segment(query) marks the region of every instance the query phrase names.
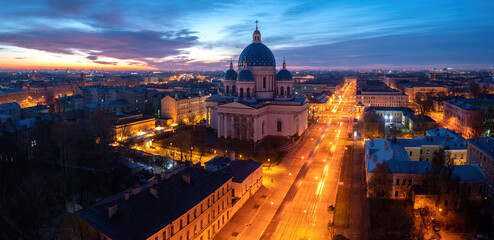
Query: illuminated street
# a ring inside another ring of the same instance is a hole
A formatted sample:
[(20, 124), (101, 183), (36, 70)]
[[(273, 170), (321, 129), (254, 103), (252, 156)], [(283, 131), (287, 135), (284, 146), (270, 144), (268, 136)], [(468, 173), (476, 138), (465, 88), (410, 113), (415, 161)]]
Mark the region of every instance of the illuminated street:
[[(352, 134), (352, 113), (355, 105), (353, 95), (355, 85), (352, 83), (339, 91), (325, 113), (324, 118), (313, 124), (303, 136), (300, 145), (289, 152), (279, 165), (264, 169), (264, 184), (267, 188), (266, 199), (259, 208), (255, 216), (250, 216), (234, 217), (231, 222), (220, 233), (216, 239), (232, 238), (230, 225), (236, 225), (235, 231), (239, 233), (236, 239), (329, 239), (328, 223), (332, 221), (333, 215), (327, 211), (329, 204), (334, 204), (336, 199), (343, 156), (348, 135)], [(244, 221), (243, 229), (239, 229), (237, 221)], [(241, 211), (249, 211), (245, 208), (253, 208), (247, 203)], [(341, 104), (337, 97), (340, 93), (342, 97)]]

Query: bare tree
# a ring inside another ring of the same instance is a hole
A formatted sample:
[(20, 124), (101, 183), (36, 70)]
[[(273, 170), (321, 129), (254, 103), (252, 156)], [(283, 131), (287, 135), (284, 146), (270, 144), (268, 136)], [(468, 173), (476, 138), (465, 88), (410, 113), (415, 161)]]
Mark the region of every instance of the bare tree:
[(89, 225), (81, 218), (75, 214), (65, 216), (62, 221), (58, 224), (57, 228), (58, 232), (58, 239), (63, 240), (83, 240), (96, 239), (97, 235), (95, 231), (93, 231)]
[(386, 198), (391, 197), (392, 191), (393, 177), (389, 168), (384, 162), (383, 164), (377, 164), (373, 173), (372, 177), (369, 182), (368, 187), (369, 196), (372, 198)]

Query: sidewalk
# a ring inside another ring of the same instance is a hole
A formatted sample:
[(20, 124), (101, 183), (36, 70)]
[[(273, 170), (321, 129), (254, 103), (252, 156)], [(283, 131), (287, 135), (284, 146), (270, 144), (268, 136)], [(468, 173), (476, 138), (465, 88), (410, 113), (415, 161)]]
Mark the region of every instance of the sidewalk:
[(354, 146), (354, 152), (351, 177), (352, 178), (351, 187), (351, 194), (349, 224), (349, 228), (346, 235), (349, 239), (353, 239), (357, 240), (364, 239), (368, 239), (369, 224), (368, 217), (368, 210), (366, 198), (365, 166), (364, 153), (364, 147), (360, 141), (355, 141)]

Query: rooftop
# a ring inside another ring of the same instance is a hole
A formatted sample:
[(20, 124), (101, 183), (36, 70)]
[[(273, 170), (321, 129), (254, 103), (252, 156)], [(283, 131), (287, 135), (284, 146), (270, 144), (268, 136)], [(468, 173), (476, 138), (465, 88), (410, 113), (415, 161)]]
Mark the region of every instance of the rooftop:
[(461, 98), (453, 98), (455, 99), (446, 100), (445, 102), (466, 110), (479, 110), (490, 109), (494, 109), (494, 99), (488, 98), (469, 99)]
[(453, 179), (457, 179), (461, 181), (472, 181), (476, 180), (483, 181), (487, 178), (486, 177), (483, 172), (477, 164), (472, 164), (470, 165), (457, 165), (453, 167), (453, 170), (451, 178)]
[(232, 181), (241, 183), (251, 174), (255, 171), (263, 164), (250, 159), (248, 160), (232, 160), (230, 158), (218, 156), (205, 163), (205, 165), (214, 165), (219, 171), (230, 174), (234, 176)]
[(485, 137), (481, 138), (478, 138), (468, 139), (468, 144), (470, 144), (474, 146), (485, 154), (491, 157), (492, 158), (494, 158), (494, 138), (490, 137)]
[(365, 142), (366, 150), (367, 168), (368, 172), (373, 172), (375, 169), (377, 164), (381, 164), (386, 163), (393, 173), (415, 173), (422, 174), (427, 172), (432, 166), (430, 162), (424, 161), (411, 161), (407, 153), (404, 149), (404, 144), (417, 144), (409, 139), (396, 139), (397, 141), (381, 138), (382, 139), (369, 140)]
[[(146, 239), (171, 223), (190, 210), (232, 178), (232, 175), (216, 172), (210, 172), (197, 168), (186, 168), (168, 179), (161, 181), (154, 185), (141, 186), (140, 192), (125, 200), (124, 193), (120, 193), (106, 199), (90, 207), (84, 209), (77, 212), (77, 214), (87, 221), (92, 227), (103, 233), (112, 239)], [(118, 209), (111, 218), (109, 214), (109, 208), (116, 205)], [(183, 181), (183, 175), (190, 176), (190, 183)], [(157, 193), (156, 197), (150, 192), (155, 190)]]

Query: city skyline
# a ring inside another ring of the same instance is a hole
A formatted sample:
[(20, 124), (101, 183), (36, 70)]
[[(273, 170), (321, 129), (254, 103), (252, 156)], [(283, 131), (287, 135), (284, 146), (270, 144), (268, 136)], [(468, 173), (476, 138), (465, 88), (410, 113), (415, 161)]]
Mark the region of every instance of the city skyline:
[(52, 69), (57, 68), (125, 70), (226, 70), (230, 59), (237, 60), (240, 50), (250, 42), (255, 20), (258, 19), (263, 41), (274, 51), (278, 68), (285, 56), (290, 70), (307, 69), (411, 69), (452, 67), (461, 69), (492, 68), (494, 64), (494, 29), (493, 2), (477, 1), (467, 4), (459, 1), (413, 2), (387, 2), (375, 1), (363, 3), (333, 2), (298, 2), (284, 1), (264, 3), (260, 6), (249, 1), (231, 2), (172, 2), (165, 3), (128, 1), (116, 4), (111, 1), (76, 3), (54, 0), (50, 1), (29, 1), (22, 4), (14, 4), (2, 0), (0, 31), (0, 69)]

